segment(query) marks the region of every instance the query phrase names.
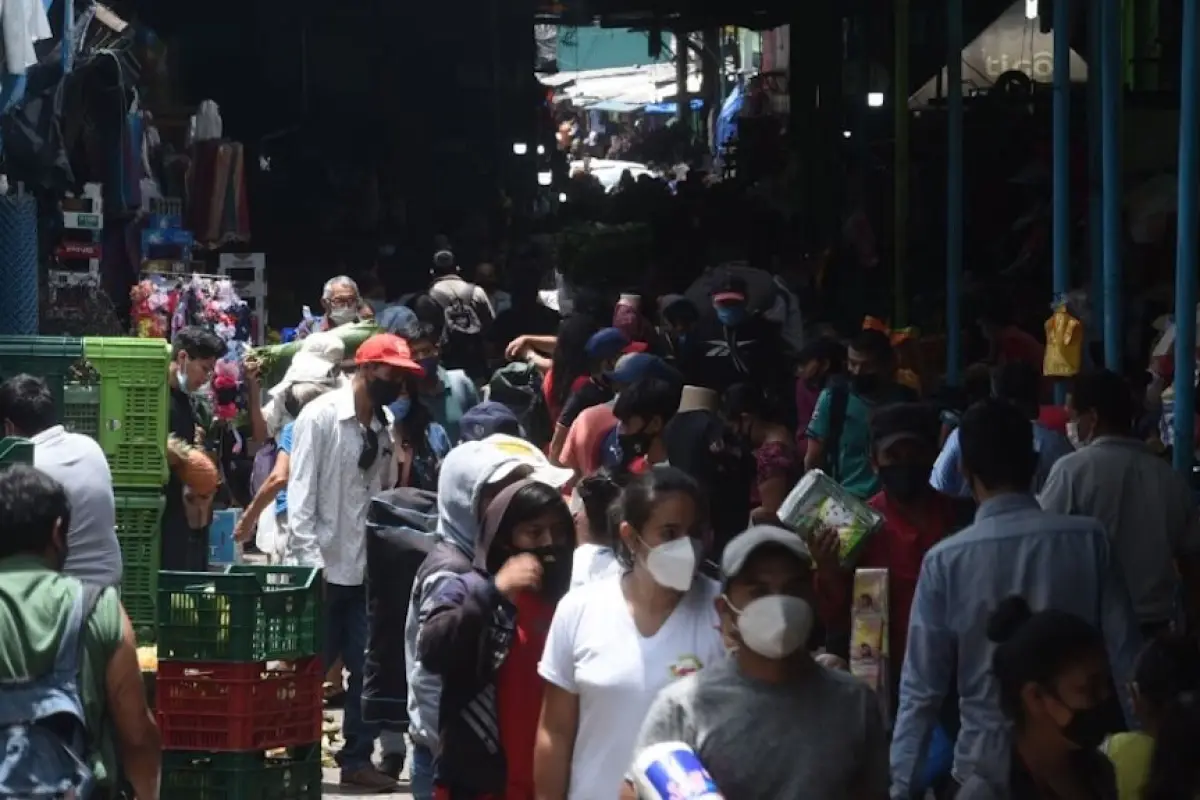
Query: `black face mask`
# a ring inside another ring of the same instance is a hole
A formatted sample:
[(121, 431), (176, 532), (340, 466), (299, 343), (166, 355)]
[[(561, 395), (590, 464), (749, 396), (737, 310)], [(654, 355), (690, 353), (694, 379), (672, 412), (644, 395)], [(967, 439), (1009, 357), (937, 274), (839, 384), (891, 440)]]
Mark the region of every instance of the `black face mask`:
[(548, 600), (556, 602), (566, 594), (570, 587), (573, 560), (570, 548), (551, 545), (547, 547), (538, 548), (528, 551), (539, 559), (543, 570), (541, 593), (542, 597)]
[(1072, 718), (1063, 731), (1064, 736), (1074, 743), (1082, 750), (1091, 751), (1096, 749), (1110, 733), (1115, 732), (1113, 714), (1108, 705), (1102, 703), (1088, 708), (1080, 709), (1072, 709)]
[(378, 407), (384, 407), (390, 405), (398, 399), (404, 391), (404, 387), (398, 383), (380, 378), (373, 377), (368, 379), (367, 390), (372, 402)]
[(618, 435), (618, 445), (621, 451), (622, 465), (627, 466), (635, 459), (647, 454), (653, 441), (653, 434), (639, 432), (635, 433), (622, 434)]
[(854, 392), (858, 394), (869, 394), (880, 388), (881, 382), (880, 378), (877, 374), (871, 373), (862, 373), (853, 375), (851, 379), (851, 385)]
[(931, 467), (920, 465), (890, 465), (879, 467), (879, 476), (884, 488), (888, 495), (897, 501), (905, 504), (914, 501), (928, 490), (931, 473)]

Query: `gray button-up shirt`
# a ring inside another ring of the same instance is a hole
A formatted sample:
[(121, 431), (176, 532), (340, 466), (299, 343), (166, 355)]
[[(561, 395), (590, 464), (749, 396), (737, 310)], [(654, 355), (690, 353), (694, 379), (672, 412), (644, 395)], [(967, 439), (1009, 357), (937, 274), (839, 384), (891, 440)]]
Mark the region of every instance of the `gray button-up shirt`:
[(1103, 523), (1141, 623), (1163, 623), (1172, 619), (1176, 611), (1178, 577), (1175, 565), (1176, 558), (1200, 554), (1200, 524), (1194, 495), (1186, 479), (1135, 438), (1101, 437), (1055, 464), (1039, 498), (1043, 508), (1052, 512), (1093, 517)]
[(1009, 726), (999, 707), (998, 688), (990, 670), (994, 646), (986, 637), (987, 618), (1002, 599), (1015, 594), (1023, 596), (1034, 611), (1052, 608), (1076, 614), (1102, 630), (1118, 687), (1130, 680), (1141, 642), (1138, 624), (1125, 588), (1111, 556), (1108, 538), (1097, 520), (1043, 512), (1032, 495), (1016, 494), (997, 496), (980, 505), (973, 525), (935, 546), (923, 560), (912, 609), (907, 646), (901, 676), (899, 706), (891, 750), (892, 798), (908, 798), (926, 745), (945, 698), (956, 685), (960, 699), (961, 729), (955, 746), (954, 775), (961, 783), (971, 776), (976, 762), (1004, 758), (1010, 747)]

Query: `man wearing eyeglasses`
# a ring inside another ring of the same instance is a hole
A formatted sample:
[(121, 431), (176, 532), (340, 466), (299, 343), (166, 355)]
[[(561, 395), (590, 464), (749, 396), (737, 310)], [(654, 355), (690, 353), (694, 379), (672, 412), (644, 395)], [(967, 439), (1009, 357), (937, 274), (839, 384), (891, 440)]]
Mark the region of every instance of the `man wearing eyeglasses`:
[(344, 722), (345, 745), (337, 756), (343, 785), (379, 792), (394, 790), (395, 782), (377, 770), (371, 760), (379, 730), (362, 721), (361, 696), (368, 627), (365, 584), (366, 564), (365, 524), (369, 499), (384, 488), (395, 485), (395, 459), (387, 406), (399, 398), (408, 379), (424, 374), (403, 339), (391, 334), (378, 334), (365, 341), (355, 353), (356, 373), (348, 384), (308, 403), (294, 424), (288, 491), (291, 534), (284, 563), (324, 568), (326, 587), (326, 664), (340, 657), (349, 673)]

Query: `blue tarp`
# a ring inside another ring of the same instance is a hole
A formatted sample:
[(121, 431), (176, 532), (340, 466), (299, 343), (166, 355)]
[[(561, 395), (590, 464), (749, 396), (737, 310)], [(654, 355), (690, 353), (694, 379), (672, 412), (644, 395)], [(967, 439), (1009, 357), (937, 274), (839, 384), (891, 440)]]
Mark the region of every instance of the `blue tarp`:
[[(677, 114), (677, 106), (675, 102), (665, 102), (646, 105), (644, 111), (650, 114)], [(692, 110), (701, 110), (703, 107), (703, 100), (698, 98), (693, 98), (690, 102), (690, 106)]]
[(616, 101), (612, 100), (606, 100), (585, 106), (586, 110), (600, 112), (626, 113), (638, 110), (642, 108), (641, 104)]
[(736, 132), (736, 121), (742, 107), (744, 99), (744, 93), (740, 83), (732, 91), (726, 99), (716, 122), (715, 133), (714, 152), (723, 147)]

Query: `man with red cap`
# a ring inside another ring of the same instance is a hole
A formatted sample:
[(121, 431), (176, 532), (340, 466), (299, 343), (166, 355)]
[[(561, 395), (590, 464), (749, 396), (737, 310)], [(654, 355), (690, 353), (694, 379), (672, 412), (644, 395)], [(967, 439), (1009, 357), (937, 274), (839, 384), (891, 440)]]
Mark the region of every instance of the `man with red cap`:
[(376, 334), (360, 345), (355, 355), (356, 373), (347, 384), (314, 400), (304, 407), (294, 424), (288, 492), (289, 519), (292, 529), (284, 563), (323, 568), (326, 584), (326, 664), (340, 657), (349, 673), (344, 722), (345, 745), (337, 755), (342, 784), (372, 791), (391, 791), (396, 783), (376, 769), (371, 760), (378, 731), (362, 721), (361, 696), (368, 629), (365, 581), (366, 567), (366, 515), (370, 499), (383, 489), (392, 487), (396, 480), (394, 448), (387, 409), (403, 393), (406, 380), (423, 374), (404, 340), (392, 334)]

